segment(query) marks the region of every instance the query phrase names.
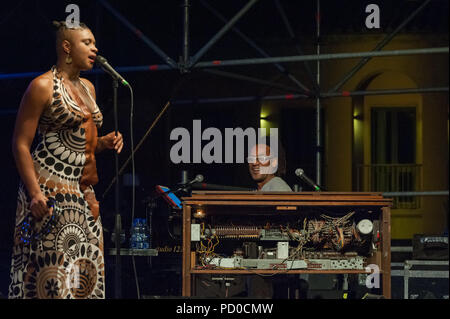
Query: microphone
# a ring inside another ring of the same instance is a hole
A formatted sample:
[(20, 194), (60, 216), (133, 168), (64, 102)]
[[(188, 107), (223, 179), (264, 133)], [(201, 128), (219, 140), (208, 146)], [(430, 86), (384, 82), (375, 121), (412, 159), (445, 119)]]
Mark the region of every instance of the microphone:
[(295, 171), (295, 175), (296, 175), (306, 182), (307, 184), (311, 185), (314, 189), (316, 191), (321, 191), (321, 187), (320, 187), (307, 176), (304, 174), (304, 170), (300, 168), (297, 168)]
[(204, 179), (203, 175), (199, 174), (194, 178), (194, 179), (184, 184), (182, 184), (183, 187), (193, 185), (195, 183), (201, 183)]
[(248, 188), (230, 186), (214, 184), (200, 183), (194, 183), (192, 186), (193, 189), (202, 190), (209, 190), (228, 191), (254, 191), (254, 189)]
[(129, 83), (116, 71), (113, 68), (103, 56), (97, 55), (95, 61), (97, 65), (101, 67), (104, 71), (111, 75), (113, 78), (117, 80), (122, 84), (126, 86), (129, 86)]

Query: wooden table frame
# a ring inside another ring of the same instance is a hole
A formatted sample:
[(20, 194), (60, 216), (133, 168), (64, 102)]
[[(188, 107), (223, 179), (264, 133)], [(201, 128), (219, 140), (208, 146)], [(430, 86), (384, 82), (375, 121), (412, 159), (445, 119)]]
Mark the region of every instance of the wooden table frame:
[(280, 209), (289, 209), (295, 206), (310, 207), (317, 206), (363, 208), (377, 208), (381, 210), (380, 225), (381, 243), (379, 253), (370, 259), (370, 263), (375, 264), (380, 268), (382, 291), (384, 298), (391, 299), (391, 272), (390, 267), (391, 261), (390, 244), (391, 240), (390, 217), (390, 208), (392, 204), (392, 199), (382, 197), (381, 193), (341, 192), (303, 192), (299, 193), (273, 192), (235, 192), (213, 191), (198, 191), (192, 193), (191, 197), (183, 197), (183, 254), (182, 277), (182, 295), (188, 297), (192, 294), (192, 275), (201, 274), (234, 274), (238, 275), (253, 274), (272, 274), (276, 273), (293, 274), (307, 273), (312, 274), (343, 274), (368, 273), (364, 270), (310, 270), (300, 269), (285, 271), (287, 270), (235, 270), (231, 269), (217, 270), (202, 270), (194, 269), (194, 261), (191, 257), (191, 225), (193, 208), (200, 206), (204, 207), (213, 206), (270, 206)]

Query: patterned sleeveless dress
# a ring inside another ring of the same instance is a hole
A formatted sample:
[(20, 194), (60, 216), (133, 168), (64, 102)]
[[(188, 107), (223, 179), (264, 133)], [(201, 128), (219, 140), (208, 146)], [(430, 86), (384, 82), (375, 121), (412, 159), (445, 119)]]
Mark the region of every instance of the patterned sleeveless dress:
[[(38, 130), (40, 142), (32, 153), (35, 171), (42, 193), (48, 198), (54, 200), (55, 206), (52, 228), (47, 227), (50, 216), (33, 225), (33, 231), (37, 233), (46, 227), (47, 231), (35, 240), (24, 240), (23, 231), (24, 223), (30, 215), (30, 199), (23, 184), (19, 187), (11, 267), (11, 283), (9, 289), (9, 298), (57, 298), (70, 299), (93, 298), (105, 298), (103, 239), (101, 219), (98, 215), (98, 206), (94, 209), (96, 203), (93, 187), (98, 180), (96, 173), (94, 152), (97, 141), (97, 128), (102, 125), (103, 116), (85, 84), (80, 81), (87, 94), (93, 102), (95, 109), (91, 112), (84, 106), (79, 106), (70, 96), (64, 86), (64, 81), (58, 74), (55, 66), (51, 69), (53, 76), (53, 95), (51, 105), (45, 109), (39, 121)], [(84, 176), (87, 166), (94, 167), (94, 175)], [(88, 197), (95, 200), (89, 202)]]

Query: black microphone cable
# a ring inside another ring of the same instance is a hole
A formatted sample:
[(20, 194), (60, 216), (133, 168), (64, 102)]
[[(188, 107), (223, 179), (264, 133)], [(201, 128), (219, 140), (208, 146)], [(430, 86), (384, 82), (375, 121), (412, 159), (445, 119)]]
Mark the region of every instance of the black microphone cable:
[(130, 92), (130, 124), (129, 122), (130, 128), (130, 147), (132, 151), (131, 154), (132, 179), (132, 199), (131, 218), (132, 222), (134, 220), (135, 210), (136, 184), (135, 173), (135, 159), (133, 149), (134, 151), (134, 127), (133, 123), (134, 113), (134, 96), (132, 86), (127, 83), (127, 87), (129, 88)]
[[(135, 164), (134, 151), (133, 153), (134, 147), (134, 128), (133, 124), (134, 112), (134, 97), (133, 90), (130, 84), (127, 81), (126, 85), (130, 91), (130, 131), (130, 147), (132, 151), (131, 154), (132, 179), (132, 201), (131, 216), (131, 220), (133, 223), (135, 212), (136, 187), (135, 172)], [(133, 271), (135, 279), (137, 294), (137, 299), (141, 299), (140, 296), (140, 288), (137, 273), (135, 260), (135, 256), (132, 254), (132, 261)]]

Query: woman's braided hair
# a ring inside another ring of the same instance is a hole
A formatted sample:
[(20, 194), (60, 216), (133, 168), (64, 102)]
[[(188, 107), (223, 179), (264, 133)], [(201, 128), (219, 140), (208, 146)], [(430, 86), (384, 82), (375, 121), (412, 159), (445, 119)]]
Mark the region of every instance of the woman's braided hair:
[(89, 29), (87, 25), (81, 22), (80, 22), (78, 27), (72, 27), (67, 25), (65, 21), (52, 21), (52, 24), (55, 29), (56, 35), (56, 46), (58, 47), (63, 40), (67, 40), (68, 36), (67, 35), (67, 31), (72, 30), (85, 29)]
[(52, 21), (53, 26), (55, 27), (56, 31), (60, 31), (61, 29), (65, 30), (74, 29), (83, 28), (81, 29), (88, 28), (87, 25), (81, 22), (79, 22), (79, 27), (71, 27), (67, 26), (66, 22), (64, 21)]

